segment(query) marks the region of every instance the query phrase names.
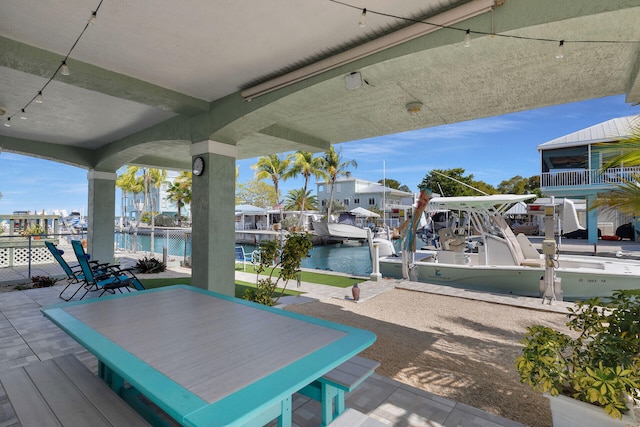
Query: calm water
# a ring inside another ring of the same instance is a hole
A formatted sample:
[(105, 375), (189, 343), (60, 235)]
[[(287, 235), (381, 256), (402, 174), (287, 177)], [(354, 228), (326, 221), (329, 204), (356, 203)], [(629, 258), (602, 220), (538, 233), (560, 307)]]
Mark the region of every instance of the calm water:
[[(314, 246), (311, 251), (309, 258), (302, 259), (302, 267), (339, 272), (352, 275), (369, 276), (372, 271), (372, 266), (368, 246), (366, 245), (336, 244), (328, 245)], [(250, 245), (243, 245), (246, 254), (250, 253), (257, 247)]]
[[(339, 272), (352, 275), (369, 276), (372, 270), (368, 246), (357, 244), (335, 244), (331, 245), (314, 246), (308, 258), (303, 259), (302, 267)], [(163, 247), (167, 246), (170, 256), (184, 257), (186, 251), (187, 256), (191, 256), (191, 241), (185, 242), (182, 237), (162, 236), (156, 235), (154, 239), (154, 251), (157, 257), (163, 254)], [(115, 242), (119, 248), (132, 249), (132, 235), (116, 233)], [(137, 235), (137, 251), (149, 251), (151, 238), (147, 235)], [(252, 245), (242, 245), (246, 254), (249, 254), (258, 247)]]

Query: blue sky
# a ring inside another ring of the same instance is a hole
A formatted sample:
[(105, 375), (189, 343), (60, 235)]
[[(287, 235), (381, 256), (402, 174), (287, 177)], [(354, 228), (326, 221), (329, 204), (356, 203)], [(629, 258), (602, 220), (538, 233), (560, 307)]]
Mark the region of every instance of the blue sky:
[[(400, 181), (413, 191), (431, 169), (448, 169), (460, 167), (476, 179), (495, 185), (516, 175), (527, 177), (539, 174), (539, 157), (536, 147), (545, 142), (616, 117), (640, 114), (640, 108), (624, 103), (624, 95), (604, 98), (562, 105), (430, 128), (339, 144), (335, 148), (341, 149), (344, 160), (357, 160), (358, 168), (352, 170), (352, 176), (375, 182), (383, 178), (383, 167), (387, 177)], [(55, 209), (87, 213), (87, 170), (3, 151), (0, 155), (0, 213), (11, 213), (17, 210), (41, 211), (45, 209), (49, 214)], [(240, 183), (252, 179), (254, 171), (249, 167), (256, 162), (256, 158), (238, 161)], [(282, 185), (283, 193), (303, 185), (302, 179), (285, 181)], [(312, 189), (315, 194), (315, 180)]]

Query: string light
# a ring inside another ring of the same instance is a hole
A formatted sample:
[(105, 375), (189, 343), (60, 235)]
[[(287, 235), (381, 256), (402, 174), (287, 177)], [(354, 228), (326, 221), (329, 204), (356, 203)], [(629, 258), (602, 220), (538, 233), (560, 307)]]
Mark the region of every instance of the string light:
[(558, 50), (555, 56), (556, 59), (562, 59), (564, 56), (563, 48), (564, 46), (564, 40), (560, 40)]
[(471, 45), (471, 40), (470, 29), (467, 29), (466, 32), (464, 39), (464, 47), (470, 47)]
[(366, 22), (366, 18), (367, 10), (365, 7), (363, 10), (362, 8), (362, 13), (360, 17), (359, 24), (360, 27), (365, 27)]
[[(558, 43), (561, 42), (563, 46), (566, 43), (607, 44), (635, 44), (640, 42), (640, 40), (574, 40), (543, 38), (523, 36), (512, 34), (504, 34), (496, 33), (492, 30), (491, 32), (473, 30), (459, 27), (445, 25), (424, 21), (372, 10), (368, 9), (367, 13), (394, 19), (398, 20), (402, 20), (409, 23), (422, 24), (445, 29), (465, 32), (465, 40), (467, 32), (471, 38), (471, 34), (478, 35), (516, 39), (522, 40), (539, 41)], [(360, 7), (350, 4), (340, 0), (327, 0), (327, 1), (345, 6), (351, 8), (360, 10)]]
[[(89, 26), (89, 25), (94, 23), (96, 19), (98, 10), (99, 10), (104, 0), (100, 0), (97, 7), (92, 13), (90, 18), (70, 49), (67, 54), (48, 80), (38, 92), (24, 107), (20, 109), (19, 115), (20, 119), (27, 120), (26, 109), (34, 102), (39, 104), (43, 103), (43, 92), (59, 72), (63, 75), (67, 76), (70, 75), (70, 71), (66, 62), (69, 57)], [(7, 121), (4, 125), (7, 127), (11, 127), (10, 121), (13, 116), (19, 113), (16, 113), (7, 117)]]

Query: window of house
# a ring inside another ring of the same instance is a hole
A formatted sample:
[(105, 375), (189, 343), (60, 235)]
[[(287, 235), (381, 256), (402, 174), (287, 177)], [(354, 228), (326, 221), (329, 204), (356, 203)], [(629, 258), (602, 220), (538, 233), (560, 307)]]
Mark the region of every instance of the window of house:
[(327, 202), (326, 200), (322, 200), (321, 202), (321, 206), (324, 206), (322, 207), (326, 206)]
[(368, 204), (371, 206), (375, 205), (375, 198), (369, 198), (368, 200)]
[(359, 204), (360, 202), (359, 198), (354, 198), (354, 204)]
[(343, 199), (343, 205), (345, 206), (349, 206), (350, 202), (349, 204), (350, 200), (348, 198), (344, 198), (346, 199)]

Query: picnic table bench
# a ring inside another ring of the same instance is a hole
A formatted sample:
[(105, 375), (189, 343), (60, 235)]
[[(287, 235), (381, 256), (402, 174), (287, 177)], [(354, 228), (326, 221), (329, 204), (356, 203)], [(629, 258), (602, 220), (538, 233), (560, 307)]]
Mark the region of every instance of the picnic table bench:
[[(339, 419), (338, 417), (345, 412), (345, 393), (352, 391), (371, 375), (380, 364), (379, 362), (359, 356), (355, 356), (327, 373), (299, 391), (302, 395), (321, 402), (322, 404), (322, 426), (330, 425), (335, 426)], [(335, 418), (337, 419), (332, 424), (331, 421)]]
[(23, 367), (10, 369), (0, 372), (0, 382), (15, 412), (18, 422), (23, 426), (36, 426), (40, 427), (57, 426), (114, 426), (127, 427), (150, 426), (147, 422), (101, 380), (72, 355), (67, 355), (28, 365)]

